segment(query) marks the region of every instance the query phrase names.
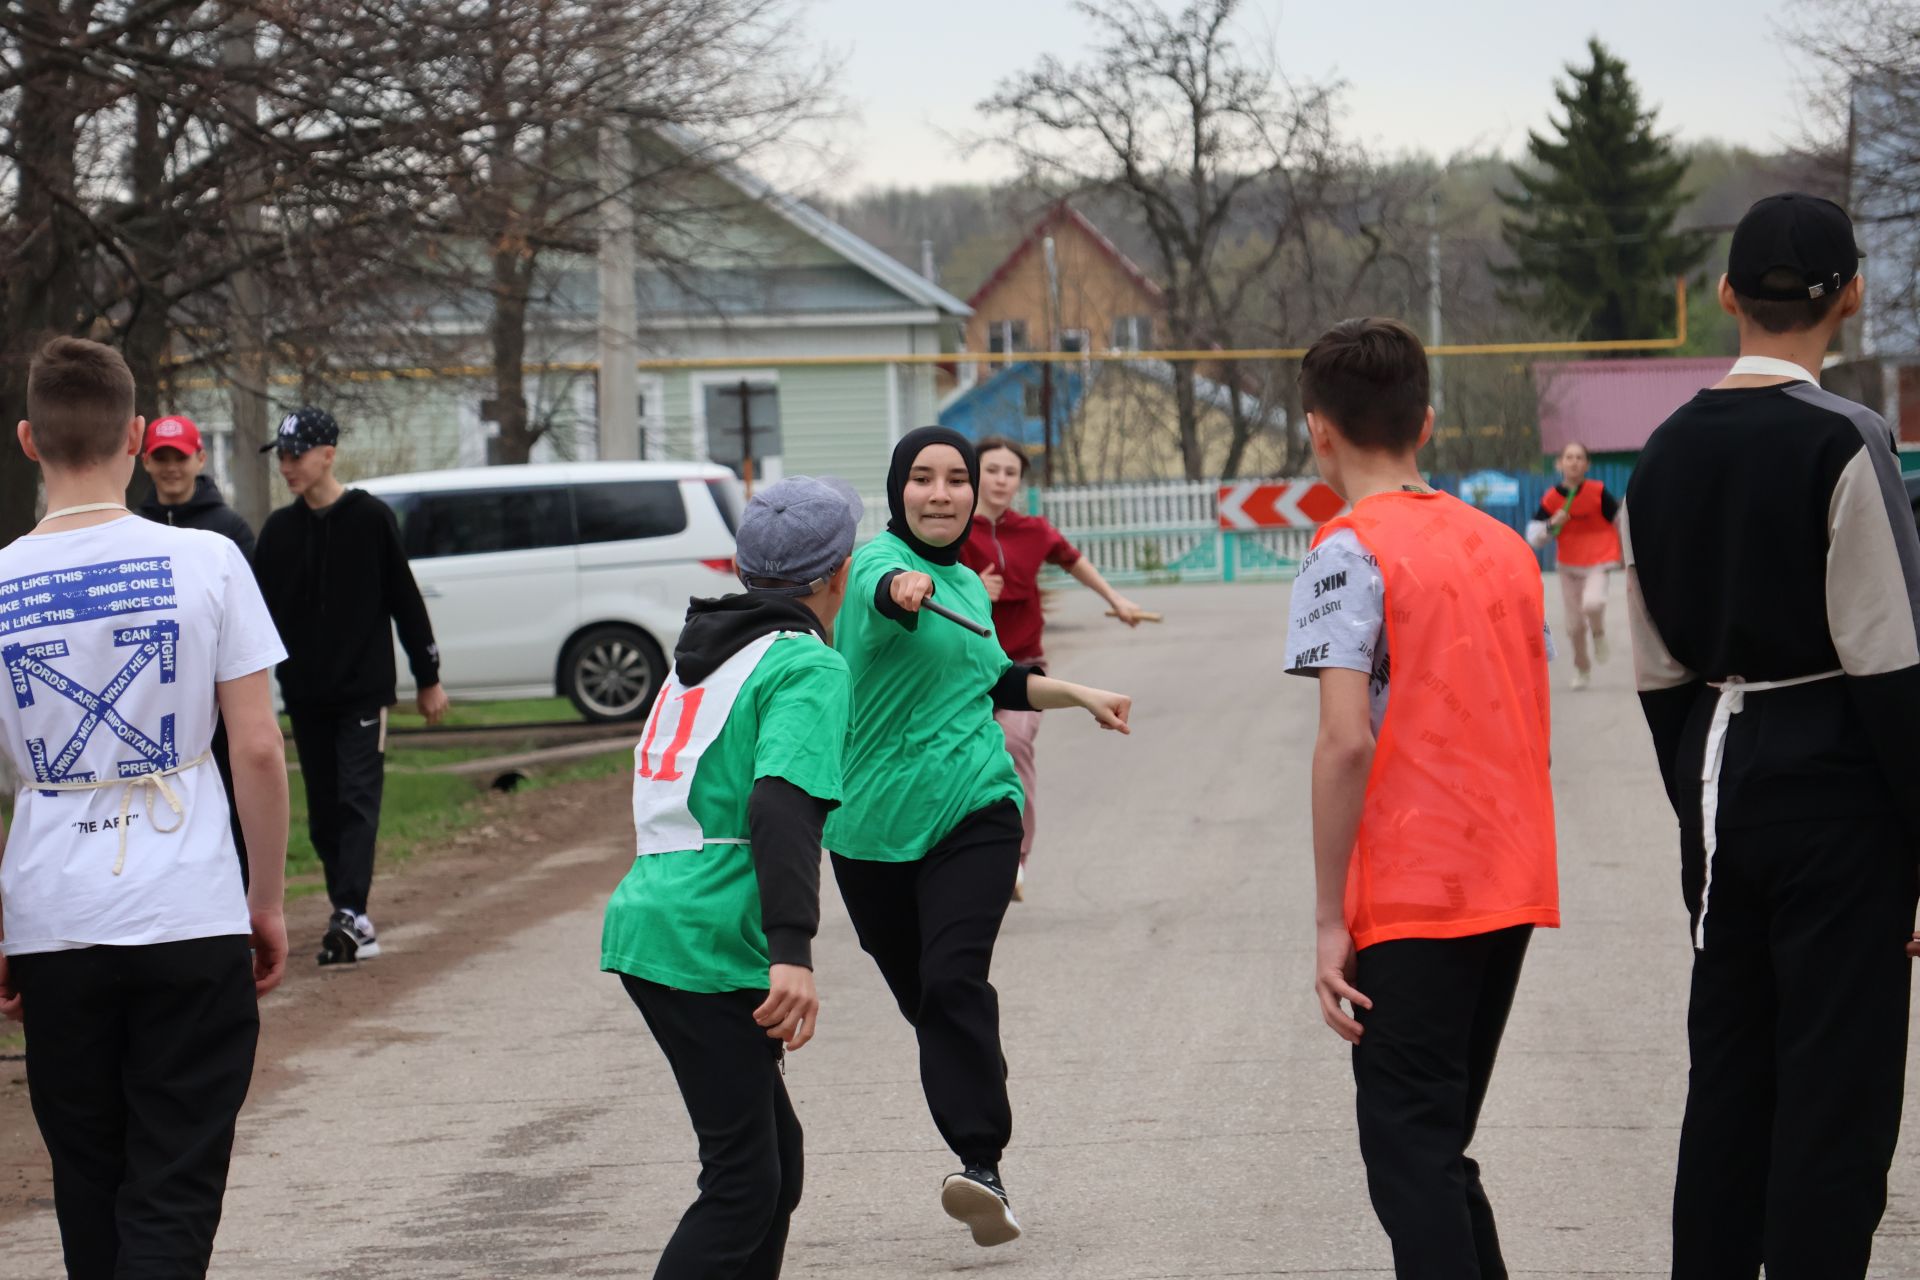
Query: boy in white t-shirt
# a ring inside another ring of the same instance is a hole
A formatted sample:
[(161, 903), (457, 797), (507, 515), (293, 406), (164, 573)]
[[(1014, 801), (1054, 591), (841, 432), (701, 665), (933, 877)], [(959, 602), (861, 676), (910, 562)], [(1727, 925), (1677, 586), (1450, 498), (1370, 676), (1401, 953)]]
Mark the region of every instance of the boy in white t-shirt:
[[(62, 337), (34, 357), (19, 444), (42, 469), (49, 512), (33, 532), (0, 550), (0, 747), (23, 779), (0, 855), (0, 1012), (25, 1022), (30, 1099), (53, 1165), (56, 1208), (69, 1276), (77, 1280), (132, 1275), (204, 1276), (218, 1224), (237, 1116), (250, 1082), (258, 1031), (257, 997), (279, 984), (288, 951), (282, 909), (288, 795), (283, 744), (271, 701), (270, 671), (285, 655), (241, 551), (220, 534), (161, 526), (130, 515), (122, 503), (143, 435), (130, 372), (118, 352), (93, 342)], [(252, 874), (243, 891), (221, 777), (209, 758), (216, 713), (224, 717)]]

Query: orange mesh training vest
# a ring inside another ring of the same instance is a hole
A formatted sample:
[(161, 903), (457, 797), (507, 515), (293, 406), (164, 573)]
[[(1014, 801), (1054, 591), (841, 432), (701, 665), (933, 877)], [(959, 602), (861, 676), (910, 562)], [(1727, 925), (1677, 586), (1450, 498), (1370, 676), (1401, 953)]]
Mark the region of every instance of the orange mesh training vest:
[(1401, 492), (1373, 495), (1321, 529), (1315, 542), (1349, 528), (1378, 562), (1384, 589), (1391, 683), (1346, 886), (1345, 916), (1357, 948), (1401, 938), (1459, 938), (1523, 924), (1559, 925), (1554, 814), (1549, 770), (1550, 705), (1541, 578), (1533, 553), (1513, 530), (1450, 495)]
[[(1558, 562), (1575, 567), (1618, 566), (1624, 559), (1617, 526), (1604, 518), (1602, 500), (1603, 484), (1588, 478), (1571, 499), (1571, 515), (1556, 541), (1556, 555)], [(1570, 502), (1556, 487), (1544, 494), (1542, 505), (1551, 517)]]

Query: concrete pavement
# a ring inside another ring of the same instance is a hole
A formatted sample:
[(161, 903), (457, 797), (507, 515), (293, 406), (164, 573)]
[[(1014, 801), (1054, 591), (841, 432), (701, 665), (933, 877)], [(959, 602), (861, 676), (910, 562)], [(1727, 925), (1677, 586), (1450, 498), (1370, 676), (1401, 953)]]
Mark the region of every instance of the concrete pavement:
[[(809, 1137), (806, 1199), (794, 1223), (787, 1275), (882, 1280), (964, 1272), (1042, 1280), (1280, 1276), (1331, 1279), (1391, 1275), (1390, 1256), (1366, 1201), (1345, 1048), (1320, 1022), (1310, 994), (1311, 871), (1306, 808), (1315, 686), (1283, 675), (1285, 587), (1143, 589), (1134, 597), (1169, 621), (1128, 635), (1080, 591), (1059, 600), (1053, 651), (1056, 673), (1135, 695), (1135, 736), (1101, 735), (1082, 715), (1053, 712), (1041, 739), (1043, 829), (1028, 902), (1011, 910), (996, 963), (1016, 1112), (1016, 1138), (1004, 1167), (1027, 1237), (983, 1252), (937, 1208), (938, 1179), (952, 1168), (921, 1102), (911, 1039), (828, 887), (818, 965), (825, 1005), (820, 1039), (791, 1059), (788, 1082)], [(506, 937), (295, 1063), (299, 1078), (246, 1115), (213, 1274), (252, 1278), (644, 1276), (694, 1188), (693, 1139), (664, 1063), (613, 978), (595, 973), (600, 902), (593, 899)], [(1664, 1276), (1667, 1205), (1685, 1073), (1683, 1022), (1688, 956), (1670, 811), (1656, 779), (1622, 652), (1584, 694), (1567, 693), (1568, 658), (1556, 665), (1556, 775), (1566, 929), (1536, 937), (1476, 1147), (1516, 1276)], [(1920, 1169), (1902, 1152), (1874, 1275), (1920, 1276)], [(6, 1277), (60, 1275), (51, 1214), (25, 1220), (3, 1248)], [(382, 932), (389, 966), (448, 939), (414, 936), (398, 921)], [(604, 860), (610, 889), (627, 856), (601, 847), (546, 855)]]

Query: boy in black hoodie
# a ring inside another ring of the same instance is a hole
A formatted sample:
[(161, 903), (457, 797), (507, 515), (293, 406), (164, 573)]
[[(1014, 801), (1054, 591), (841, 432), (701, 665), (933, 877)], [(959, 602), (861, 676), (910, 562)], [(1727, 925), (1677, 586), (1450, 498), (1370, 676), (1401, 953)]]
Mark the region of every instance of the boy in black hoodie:
[[(255, 551), (255, 535), (246, 520), (227, 504), (216, 483), (203, 473), (208, 458), (198, 426), (184, 415), (167, 415), (148, 424), (142, 450), (142, 464), (154, 487), (137, 511), (146, 520), (171, 526), (217, 532), (233, 541), (250, 563)], [(225, 720), (217, 720), (211, 748), (213, 761), (228, 792), (230, 826), (240, 862), (243, 887), (250, 882), (250, 865), (235, 792)]]
[(383, 786), (387, 710), (397, 699), (391, 630), (396, 624), (417, 685), (419, 711), (432, 724), (447, 710), (430, 620), (401, 545), (397, 523), (391, 509), (367, 492), (344, 488), (333, 472), (339, 428), (329, 413), (305, 406), (283, 419), (273, 445), (281, 473), (296, 500), (270, 515), (260, 533), (253, 564), (264, 597), (289, 655), (277, 672), (300, 758), (312, 842), (323, 866), (333, 912), (317, 958), (321, 965), (348, 964), (379, 955), (377, 935), (367, 914)]
[(178, 414), (155, 419), (148, 427), (142, 453), (143, 466), (154, 487), (137, 511), (146, 519), (176, 527), (203, 529), (221, 534), (233, 540), (250, 562), (255, 550), (255, 535), (245, 519), (227, 503), (214, 480), (202, 473), (208, 460), (201, 434), (193, 420)]
[(747, 594), (692, 602), (669, 675), (636, 748), (634, 800), (638, 856), (606, 908), (602, 969), (618, 974), (670, 1063), (701, 1144), (700, 1193), (661, 1254), (655, 1280), (771, 1280), (780, 1273), (789, 1220), (802, 1192), (802, 1133), (783, 1084), (782, 1053), (811, 1039), (818, 1010), (809, 949), (818, 924), (821, 835), (827, 812), (840, 802), (850, 691), (847, 664), (827, 641), (845, 592), (860, 503), (842, 483), (796, 476), (763, 490), (747, 506), (738, 530), (735, 566)]

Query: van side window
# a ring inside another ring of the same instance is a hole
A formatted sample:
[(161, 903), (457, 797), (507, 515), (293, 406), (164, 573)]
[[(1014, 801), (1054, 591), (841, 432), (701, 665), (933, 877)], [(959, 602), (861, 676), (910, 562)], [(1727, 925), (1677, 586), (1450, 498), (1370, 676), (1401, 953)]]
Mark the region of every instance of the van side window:
[(687, 529), (687, 516), (678, 480), (650, 480), (646, 481), (602, 482), (579, 484), (573, 489), (579, 543), (587, 544), (655, 538), (679, 533)]
[(491, 489), (460, 492), (428, 492), (412, 495), (395, 511), (401, 514), (403, 543), (408, 559), (424, 559), (566, 546), (573, 540), (568, 495), (563, 487), (532, 489)]

